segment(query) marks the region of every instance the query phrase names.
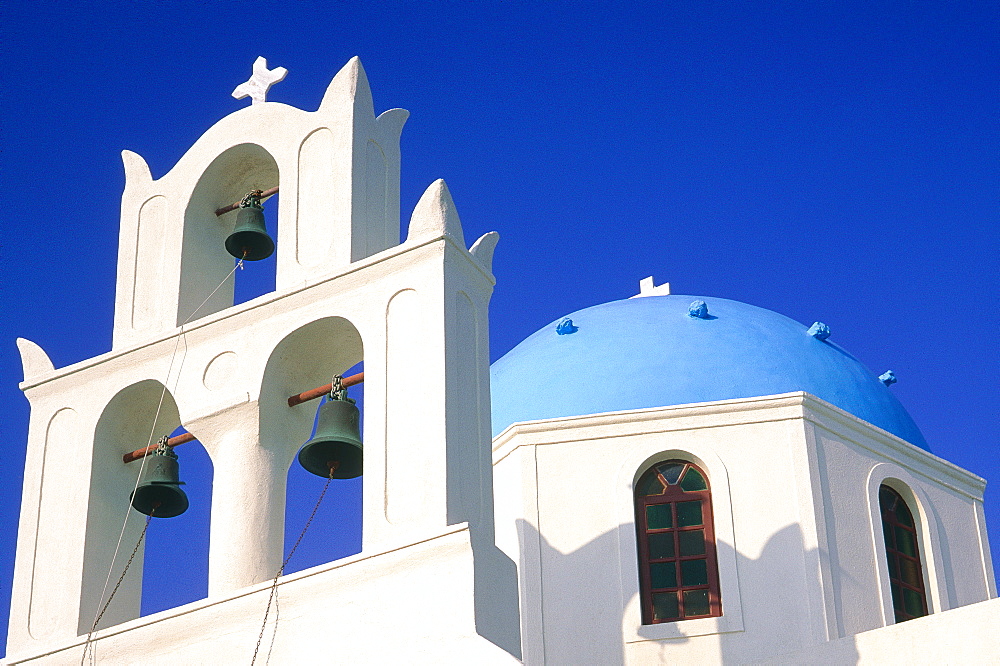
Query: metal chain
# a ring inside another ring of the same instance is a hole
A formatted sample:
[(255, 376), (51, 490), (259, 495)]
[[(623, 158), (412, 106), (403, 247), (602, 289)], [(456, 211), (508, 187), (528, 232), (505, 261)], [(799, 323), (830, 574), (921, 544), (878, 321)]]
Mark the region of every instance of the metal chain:
[(324, 498), (337, 467), (337, 464), (331, 466), (329, 475), (307, 521), (297, 539), (273, 579), (262, 625), (251, 662), (251, 666), (255, 663), (260, 648), (271, 606), (274, 602), (277, 589), (278, 581), (287, 565), (302, 541), (314, 518)]
[(329, 395), (331, 399), (342, 400), (346, 391), (342, 384), (343, 377), (338, 374), (333, 377), (331, 384), (331, 390)]
[(250, 191), (240, 202), (239, 207), (244, 208), (253, 207), (262, 208), (260, 200), (263, 194), (263, 190), (256, 189)]
[(271, 658), (276, 641), (277, 630), (280, 617), (280, 606), (279, 608), (280, 595), (276, 594), (274, 600), (275, 617), (273, 627), (272, 634), (265, 662), (265, 666), (269, 666)]
[(154, 506), (146, 519), (145, 524), (137, 542), (120, 576), (103, 607), (95, 620), (87, 637), (85, 644), (85, 648), (81, 664), (85, 663), (92, 636), (96, 628), (110, 604), (123, 581), (143, 541), (146, 534), (152, 517), (155, 512)]

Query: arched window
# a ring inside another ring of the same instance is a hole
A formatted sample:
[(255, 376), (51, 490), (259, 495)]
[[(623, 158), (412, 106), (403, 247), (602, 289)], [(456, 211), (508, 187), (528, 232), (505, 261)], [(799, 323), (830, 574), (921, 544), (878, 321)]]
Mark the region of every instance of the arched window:
[(887, 485), (881, 485), (879, 491), (879, 499), (892, 599), (896, 622), (900, 622), (927, 615), (928, 611), (917, 534), (913, 516), (901, 495)]
[(643, 623), (650, 624), (722, 615), (710, 489), (705, 475), (698, 467), (684, 460), (670, 460), (655, 464), (640, 477), (635, 490), (636, 523), (638, 540), (640, 587)]

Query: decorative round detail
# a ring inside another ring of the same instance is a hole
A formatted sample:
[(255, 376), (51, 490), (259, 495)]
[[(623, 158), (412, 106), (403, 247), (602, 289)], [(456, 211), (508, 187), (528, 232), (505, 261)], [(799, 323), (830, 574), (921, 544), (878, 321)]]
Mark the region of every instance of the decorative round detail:
[(206, 388), (213, 392), (222, 389), (230, 381), (236, 370), (238, 358), (236, 352), (228, 351), (218, 355), (211, 360), (206, 367), (203, 378), (203, 382)]

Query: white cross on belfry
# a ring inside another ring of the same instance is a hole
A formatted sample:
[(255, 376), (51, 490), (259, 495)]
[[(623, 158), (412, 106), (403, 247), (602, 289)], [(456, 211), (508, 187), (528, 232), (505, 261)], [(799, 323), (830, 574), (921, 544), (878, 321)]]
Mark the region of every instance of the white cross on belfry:
[(256, 59), (253, 65), (253, 73), (249, 80), (241, 84), (232, 92), (232, 96), (238, 100), (248, 96), (252, 98), (252, 104), (264, 102), (268, 91), (271, 86), (283, 80), (287, 74), (287, 69), (283, 67), (278, 67), (272, 70), (267, 70), (267, 60), (261, 56)]

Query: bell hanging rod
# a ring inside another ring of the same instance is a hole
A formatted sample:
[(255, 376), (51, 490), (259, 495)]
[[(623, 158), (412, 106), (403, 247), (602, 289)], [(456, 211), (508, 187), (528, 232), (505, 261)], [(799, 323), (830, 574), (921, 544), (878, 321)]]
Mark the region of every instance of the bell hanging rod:
[[(123, 463), (129, 463), (140, 459), (156, 451), (158, 444), (155, 444), (127, 453), (123, 455)], [(166, 440), (166, 446), (170, 447), (174, 447), (178, 445), (196, 440), (196, 437), (190, 433), (184, 433)]]
[[(332, 389), (332, 382), (311, 390), (289, 397), (287, 401), (289, 406), (295, 406), (330, 393)], [(154, 444), (128, 453), (123, 455), (123, 463), (130, 463), (140, 459), (154, 452), (159, 444)], [(189, 432), (167, 439), (166, 446), (171, 447), (197, 440), (195, 436)], [(364, 372), (343, 378), (341, 385), (344, 389), (364, 382)]]
[[(236, 202), (219, 208), (215, 212), (216, 216), (220, 216), (231, 211), (236, 210), (240, 207), (240, 202)], [(263, 200), (279, 192), (279, 187), (274, 187), (263, 191), (260, 198)]]
[[(289, 406), (292, 407), (314, 399), (319, 398), (331, 392), (333, 387), (332, 383), (330, 383), (311, 390), (295, 395), (289, 397), (287, 401)], [(341, 387), (346, 388), (364, 382), (364, 372), (342, 378)]]

